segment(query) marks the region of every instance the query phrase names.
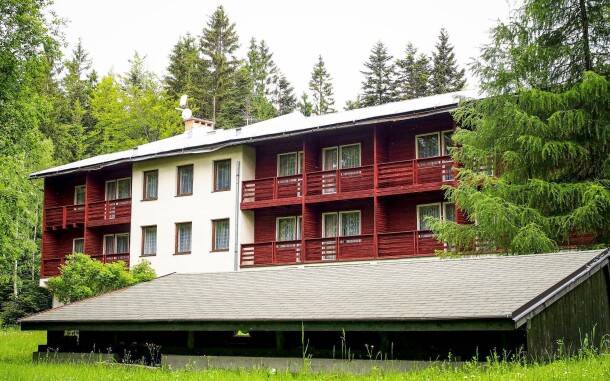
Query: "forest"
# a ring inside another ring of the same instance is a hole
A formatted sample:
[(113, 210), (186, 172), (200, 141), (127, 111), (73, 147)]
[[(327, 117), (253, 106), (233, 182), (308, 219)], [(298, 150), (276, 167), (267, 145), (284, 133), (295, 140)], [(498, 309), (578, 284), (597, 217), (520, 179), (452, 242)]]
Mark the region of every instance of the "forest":
[[(171, 50), (165, 74), (153, 73), (147, 68), (146, 56), (135, 48), (126, 73), (97, 73), (82, 40), (63, 55), (62, 21), (49, 11), (49, 0), (0, 0), (0, 233), (0, 321), (13, 322), (17, 317), (49, 307), (49, 292), (38, 287), (42, 209), (42, 183), (27, 176), (37, 170), (129, 148), (182, 133), (181, 118), (175, 109), (182, 94), (187, 94), (194, 116), (212, 121), (218, 129), (243, 126), (298, 110), (307, 116), (324, 114), (464, 89), (466, 69), (456, 62), (448, 31), (440, 29), (436, 44), (422, 52), (407, 40), (400, 56), (394, 57), (381, 40), (372, 47), (367, 61), (361, 64), (361, 91), (343, 106), (335, 105), (332, 77), (322, 56), (311, 57), (313, 64), (306, 92), (296, 95), (292, 84), (274, 62), (272, 48), (262, 39), (239, 40), (237, 28), (221, 5), (202, 22), (200, 35), (182, 35)], [(477, 102), (465, 102), (454, 116), (460, 128), (453, 138), (460, 148), (452, 153), (461, 164), (458, 186), (447, 189), (447, 197), (461, 207), (475, 224), (458, 225), (438, 220), (433, 227), (439, 238), (462, 252), (477, 250), (483, 241), (487, 247), (513, 254), (553, 251), (568, 244), (573, 234), (588, 237), (590, 245), (607, 246), (610, 240), (610, 109), (610, 0), (523, 0), (506, 23), (499, 22), (490, 32), (490, 41), (468, 67), (489, 97)], [(245, 57), (235, 56), (242, 43), (249, 46)], [(488, 166), (501, 170), (491, 176), (480, 168)]]

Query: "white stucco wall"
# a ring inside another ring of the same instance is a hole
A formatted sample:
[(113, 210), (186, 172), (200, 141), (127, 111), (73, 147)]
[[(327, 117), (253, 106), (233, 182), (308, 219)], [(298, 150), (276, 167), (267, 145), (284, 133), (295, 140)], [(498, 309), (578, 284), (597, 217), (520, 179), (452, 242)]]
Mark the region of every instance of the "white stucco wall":
[[(254, 233), (253, 213), (240, 211), (236, 194), (241, 188), (241, 181), (253, 179), (255, 168), (255, 154), (252, 148), (245, 146), (239, 146), (222, 149), (211, 153), (180, 156), (134, 163), (132, 182), (132, 207), (130, 257), (132, 267), (142, 259), (142, 226), (157, 225), (157, 255), (144, 257), (150, 261), (158, 276), (174, 272), (183, 273), (233, 271), (236, 267), (235, 261), (239, 259), (239, 245), (235, 246), (235, 216), (237, 210), (238, 218), (238, 243), (253, 243)], [(230, 226), (230, 243), (228, 251), (212, 252), (212, 220), (229, 218)], [(231, 191), (213, 192), (213, 161), (231, 159)], [(175, 223), (192, 222), (192, 245), (190, 254), (175, 255)], [(190, 164), (194, 165), (193, 186), (193, 194), (189, 196), (176, 197), (177, 166)], [(143, 171), (159, 170), (158, 200), (143, 201)], [(240, 161), (240, 185), (236, 186), (237, 166)]]

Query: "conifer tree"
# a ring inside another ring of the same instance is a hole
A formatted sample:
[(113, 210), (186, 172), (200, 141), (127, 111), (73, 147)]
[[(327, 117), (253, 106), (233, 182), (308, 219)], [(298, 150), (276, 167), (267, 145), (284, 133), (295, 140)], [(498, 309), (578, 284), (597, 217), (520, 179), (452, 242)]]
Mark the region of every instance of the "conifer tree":
[(296, 95), (295, 97), (294, 93), (294, 89), (283, 73), (279, 72), (277, 78), (273, 92), (273, 105), (275, 106), (278, 115), (283, 115), (293, 112), (297, 105)]
[(187, 33), (186, 36), (180, 38), (172, 50), (169, 57), (170, 62), (167, 69), (167, 74), (164, 78), (164, 84), (169, 97), (172, 100), (176, 103), (183, 94), (189, 95), (189, 108), (193, 109), (194, 114), (205, 118), (211, 116), (211, 108), (207, 107), (210, 103), (205, 91), (210, 75), (206, 62), (201, 58), (199, 45), (196, 38)]
[(368, 60), (364, 65), (366, 69), (361, 72), (365, 77), (362, 83), (362, 89), (361, 102), (364, 107), (372, 106), (391, 102), (396, 100), (396, 95), (394, 83), (394, 66), (392, 62), (393, 57), (388, 54), (386, 46), (379, 40), (373, 47)]
[(234, 54), (239, 47), (238, 36), (235, 30), (235, 24), (230, 22), (228, 17), (225, 12), (223, 6), (219, 6), (209, 20), (200, 40), (201, 48), (204, 58), (210, 69), (210, 76), (207, 87), (211, 101), (211, 118), (213, 122), (216, 122), (217, 115), (223, 110), (225, 100), (230, 90), (233, 88), (235, 79), (234, 75), (239, 65), (239, 61)]
[(438, 41), (435, 45), (436, 49), (432, 54), (432, 68), (430, 82), (431, 92), (434, 94), (440, 94), (462, 90), (466, 86), (465, 73), (465, 69), (459, 69), (458, 65), (455, 59), (455, 54), (453, 51), (453, 47), (449, 42), (449, 36), (446, 30), (442, 27)]
[[(330, 74), (327, 71), (322, 57), (320, 54), (318, 61), (314, 66), (309, 84), (309, 88), (312, 93), (313, 100), (312, 105), (312, 113), (319, 115), (336, 112), (335, 111), (332, 106), (334, 105), (332, 81)], [(307, 104), (306, 99), (302, 99), (304, 107)]]
[(253, 87), (252, 79), (248, 67), (244, 65), (236, 72), (232, 87), (227, 94), (225, 106), (218, 115), (218, 125), (225, 129), (228, 129), (247, 125), (257, 121), (253, 116), (253, 108), (251, 95), (251, 91)]
[(474, 71), (479, 77), (483, 88), (489, 92), (511, 92), (523, 88), (536, 88), (548, 90), (559, 88), (567, 89), (583, 80), (583, 72), (591, 70), (605, 76), (610, 75), (610, 27), (610, 6), (607, 0), (528, 0), (514, 12), (508, 23), (499, 23), (491, 32), (492, 41), (482, 49), (480, 60), (473, 67)]
[(354, 100), (350, 100), (346, 101), (346, 106), (345, 104), (344, 110), (351, 110), (358, 109), (363, 107), (362, 102), (362, 96), (358, 93), (356, 97)]
[(308, 95), (304, 92), (303, 92), (297, 106), (302, 114), (307, 117), (311, 116), (313, 111), (313, 106), (309, 99)]
[(272, 87), (277, 80), (277, 68), (273, 60), (273, 55), (270, 51), (264, 40), (257, 44), (256, 39), (252, 37), (248, 53), (247, 68), (251, 77), (252, 87), (251, 94), (249, 95), (252, 108), (251, 113), (253, 121), (262, 121), (274, 117), (276, 112), (272, 105), (273, 99), (273, 91)]
[(404, 100), (422, 97), (430, 95), (429, 83), (430, 81), (430, 67), (429, 58), (423, 53), (418, 56), (418, 50), (412, 43), (408, 43), (405, 52), (405, 58), (396, 60), (397, 74), (397, 81), (396, 85), (399, 98)]

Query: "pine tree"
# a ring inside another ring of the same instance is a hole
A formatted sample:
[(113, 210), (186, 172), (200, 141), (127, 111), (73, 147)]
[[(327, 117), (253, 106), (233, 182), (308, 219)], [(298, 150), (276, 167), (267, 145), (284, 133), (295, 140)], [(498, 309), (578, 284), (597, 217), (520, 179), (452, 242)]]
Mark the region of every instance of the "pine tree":
[(284, 115), (290, 113), (296, 109), (297, 105), (297, 100), (294, 94), (294, 89), (283, 73), (278, 72), (278, 74), (273, 93), (273, 105), (275, 106), (278, 115)]
[[(334, 105), (332, 81), (330, 74), (327, 71), (322, 56), (320, 55), (317, 63), (316, 63), (312, 72), (311, 79), (309, 83), (309, 88), (313, 95), (312, 110), (314, 114), (319, 115), (336, 112), (335, 111), (332, 106)], [(303, 99), (303, 105), (306, 105), (306, 99)]]
[(418, 56), (418, 50), (414, 47), (412, 43), (408, 43), (405, 52), (405, 58), (396, 60), (397, 74), (398, 77), (396, 85), (399, 98), (404, 100), (422, 97), (430, 95), (429, 83), (430, 81), (430, 67), (429, 58), (423, 53)]
[(225, 100), (229, 92), (233, 88), (235, 79), (234, 75), (239, 65), (239, 60), (233, 55), (239, 46), (237, 34), (235, 30), (235, 24), (230, 22), (222, 6), (219, 6), (209, 20), (200, 40), (202, 53), (210, 69), (210, 76), (207, 87), (211, 101), (211, 107), (212, 111), (211, 116), (212, 121), (216, 122), (217, 115), (223, 110)]
[(364, 65), (366, 70), (361, 72), (365, 77), (362, 83), (362, 91), (361, 102), (364, 107), (372, 106), (391, 102), (396, 100), (396, 94), (394, 84), (394, 67), (391, 61), (393, 57), (387, 53), (387, 47), (380, 41), (373, 46), (368, 60)]
[(313, 112), (313, 106), (311, 102), (309, 100), (308, 95), (304, 92), (303, 92), (297, 106), (302, 114), (307, 117), (311, 116)]
[(272, 58), (273, 55), (263, 39), (258, 45), (255, 38), (251, 38), (250, 47), (247, 55), (248, 57), (247, 67), (252, 81), (252, 90), (250, 95), (252, 107), (251, 115), (254, 121), (262, 121), (274, 117), (276, 112), (272, 105), (273, 99), (273, 91), (272, 86), (277, 80), (277, 68)]
[(440, 32), (439, 39), (435, 46), (437, 50), (432, 53), (433, 58), (432, 60), (433, 64), (430, 81), (431, 92), (434, 94), (440, 94), (462, 90), (466, 86), (465, 73), (465, 69), (459, 69), (455, 57), (453, 50), (453, 46), (449, 43), (449, 35), (443, 27)]
[(608, 26), (610, 18), (610, 6), (607, 0), (526, 0), (522, 7), (518, 8), (508, 22), (498, 24), (491, 32), (492, 42), (482, 49), (480, 60), (474, 66), (474, 73), (479, 76), (483, 88), (489, 92), (513, 92), (521, 88), (536, 88), (550, 90), (558, 88), (567, 89), (582, 80), (584, 71), (591, 70), (605, 76), (610, 76), (610, 30)]
[(205, 61), (201, 58), (199, 45), (196, 38), (187, 33), (185, 37), (181, 37), (173, 49), (169, 57), (170, 62), (167, 69), (167, 74), (164, 78), (164, 82), (166, 90), (170, 99), (177, 103), (180, 97), (184, 94), (189, 95), (189, 108), (193, 109), (194, 114), (205, 118), (211, 116), (211, 107), (206, 107), (210, 103), (205, 92), (206, 85), (209, 79), (210, 72)]

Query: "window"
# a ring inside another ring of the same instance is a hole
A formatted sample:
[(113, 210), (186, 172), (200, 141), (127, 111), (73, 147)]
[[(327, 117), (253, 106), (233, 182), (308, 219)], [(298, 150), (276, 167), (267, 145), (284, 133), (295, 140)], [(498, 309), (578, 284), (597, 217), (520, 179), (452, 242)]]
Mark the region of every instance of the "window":
[(142, 256), (152, 256), (156, 255), (157, 249), (157, 226), (147, 226), (142, 228)]
[(192, 222), (187, 222), (185, 223), (176, 223), (176, 245), (175, 250), (176, 254), (191, 254), (192, 236)]
[(323, 148), (323, 170), (330, 170), (352, 168), (361, 167), (361, 150), (360, 143), (347, 145), (336, 147)]
[(353, 236), (361, 234), (361, 211), (344, 211), (346, 212), (330, 213), (324, 213), (322, 216), (322, 233), (324, 238), (340, 236)]
[(213, 233), (213, 244), (212, 251), (228, 251), (229, 249), (230, 232), (229, 219), (223, 219), (221, 220), (216, 220), (212, 221)]
[(80, 186), (75, 186), (74, 199), (74, 205), (81, 205), (85, 204), (86, 200), (86, 186), (84, 185), (78, 185)]
[(76, 238), (74, 239), (73, 240), (73, 253), (84, 253), (84, 238)]
[(146, 171), (143, 173), (144, 181), (143, 187), (144, 191), (143, 198), (145, 200), (156, 200), (158, 196), (158, 170), (153, 170), (151, 171)]
[(302, 174), (303, 170), (303, 151), (298, 151), (300, 152), (295, 152), (280, 154), (278, 156), (277, 173), (278, 177), (289, 176), (293, 176), (298, 174)]
[(177, 196), (185, 196), (192, 195), (193, 191), (193, 165), (187, 165), (178, 167), (177, 190)]
[(290, 217), (281, 217), (276, 219), (276, 241), (292, 241), (301, 239), (302, 221), (302, 216), (292, 216)]
[(451, 149), (454, 145), (452, 140), (453, 132), (451, 129), (446, 131), (438, 132), (416, 136), (416, 155), (418, 159), (422, 159), (451, 154)]
[(430, 224), (427, 222), (426, 217), (430, 217), (438, 219), (442, 219), (451, 221), (455, 221), (455, 212), (456, 214), (455, 204), (446, 202), (442, 203), (439, 203), (420, 205), (417, 206), (417, 218), (418, 224), (417, 229), (421, 231), (425, 231), (430, 230)]
[(104, 235), (104, 240), (103, 253), (107, 255), (110, 254), (116, 254), (129, 253), (129, 233), (123, 233), (117, 234)]
[(131, 197), (131, 178), (123, 178), (114, 180), (106, 181), (106, 187), (105, 198), (107, 201), (110, 200), (122, 199)]
[(227, 191), (231, 189), (231, 161), (229, 158), (228, 160), (214, 161), (214, 191)]

